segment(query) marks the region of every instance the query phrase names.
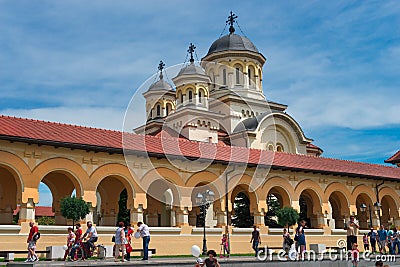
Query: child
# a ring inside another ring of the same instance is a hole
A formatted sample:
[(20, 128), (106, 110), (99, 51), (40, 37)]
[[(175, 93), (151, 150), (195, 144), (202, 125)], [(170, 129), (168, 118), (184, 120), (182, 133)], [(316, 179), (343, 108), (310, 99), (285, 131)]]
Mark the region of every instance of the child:
[[(223, 252), (223, 257), (225, 257), (225, 252), (227, 255), (227, 257), (229, 257), (229, 253), (230, 255), (228, 245), (227, 235), (225, 234), (224, 233), (221, 240), (221, 244)], [(220, 257), (222, 257), (221, 254)]]
[(369, 244), (368, 237), (366, 233), (364, 233), (363, 237), (364, 251), (369, 251)]
[(357, 243), (353, 243), (351, 254), (352, 256), (352, 261), (353, 267), (357, 267), (358, 266), (359, 258), (359, 254), (358, 245)]
[[(74, 235), (73, 229), (74, 228), (70, 227), (68, 229), (67, 243), (67, 247), (68, 247), (66, 251), (65, 252), (63, 259), (65, 261), (75, 241), (75, 233)], [(68, 260), (70, 259), (69, 257)]]

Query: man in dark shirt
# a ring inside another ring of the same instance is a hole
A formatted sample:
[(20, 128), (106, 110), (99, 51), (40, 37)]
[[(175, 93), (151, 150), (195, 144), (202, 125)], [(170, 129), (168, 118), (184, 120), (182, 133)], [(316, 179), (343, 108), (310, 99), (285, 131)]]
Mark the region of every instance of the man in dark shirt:
[(255, 252), (255, 257), (259, 256), (258, 255), (258, 245), (261, 244), (261, 240), (260, 233), (256, 226), (254, 226), (253, 229), (254, 229), (252, 233), (252, 237), (250, 241), (251, 244), (252, 242), (252, 247)]
[(373, 231), (375, 230), (372, 228), (371, 228), (369, 233), (368, 234), (369, 238), (370, 236), (370, 240), (372, 251), (372, 253), (375, 253), (376, 251), (376, 245), (377, 233)]

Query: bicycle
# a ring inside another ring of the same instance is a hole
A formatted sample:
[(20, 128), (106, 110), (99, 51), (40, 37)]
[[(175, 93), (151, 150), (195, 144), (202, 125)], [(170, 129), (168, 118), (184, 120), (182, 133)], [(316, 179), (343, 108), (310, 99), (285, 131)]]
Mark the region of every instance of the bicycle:
[[(85, 259), (93, 257), (95, 250), (98, 257), (99, 253), (98, 252), (100, 248), (103, 249), (105, 254), (106, 254), (106, 247), (100, 244), (95, 246), (97, 248), (95, 249), (89, 248), (89, 244), (88, 246), (87, 242), (82, 242), (82, 241), (78, 243), (80, 244), (75, 244), (75, 252), (72, 258), (73, 261), (78, 261), (85, 260)], [(104, 259), (105, 259), (105, 257), (101, 258)]]

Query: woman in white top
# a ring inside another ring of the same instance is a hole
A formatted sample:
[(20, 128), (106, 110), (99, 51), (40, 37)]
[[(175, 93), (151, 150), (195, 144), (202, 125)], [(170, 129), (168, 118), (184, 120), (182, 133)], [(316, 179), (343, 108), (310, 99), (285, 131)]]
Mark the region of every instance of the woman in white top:
[(125, 250), (125, 237), (124, 224), (123, 222), (119, 222), (118, 225), (118, 229), (116, 230), (115, 237), (115, 249), (114, 254), (115, 258), (114, 261), (118, 262), (119, 254), (120, 249), (122, 252), (122, 262), (124, 262)]

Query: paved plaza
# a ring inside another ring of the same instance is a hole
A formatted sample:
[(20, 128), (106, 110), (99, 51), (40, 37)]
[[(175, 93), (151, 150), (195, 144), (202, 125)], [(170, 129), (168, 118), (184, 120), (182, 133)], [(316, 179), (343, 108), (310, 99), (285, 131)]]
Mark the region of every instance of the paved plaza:
[[(189, 266), (193, 267), (195, 264), (195, 258), (156, 258), (148, 261), (142, 261), (138, 259), (134, 259), (129, 262), (116, 262), (112, 259), (100, 260), (92, 260), (76, 262), (48, 261), (43, 261), (35, 263), (13, 262), (7, 263), (6, 267), (16, 267), (21, 266), (25, 267), (32, 266), (38, 267), (49, 266), (171, 266), (169, 267), (178, 266), (182, 267)], [(282, 266), (305, 267), (343, 267), (352, 266), (351, 262), (339, 260), (335, 261), (326, 260), (320, 261), (303, 261), (299, 262), (285, 261), (279, 261), (274, 259), (274, 261), (260, 261), (252, 257), (233, 257), (229, 259), (219, 259), (221, 266), (233, 266), (237, 267), (244, 266), (248, 267), (257, 266)], [(358, 267), (366, 267), (375, 266), (375, 262), (372, 258), (371, 262), (361, 260)], [(400, 259), (398, 256), (395, 262), (391, 262), (383, 263), (391, 267), (400, 267)]]

